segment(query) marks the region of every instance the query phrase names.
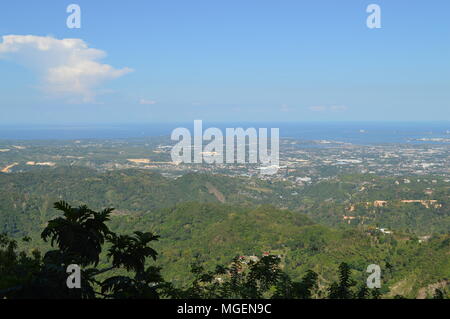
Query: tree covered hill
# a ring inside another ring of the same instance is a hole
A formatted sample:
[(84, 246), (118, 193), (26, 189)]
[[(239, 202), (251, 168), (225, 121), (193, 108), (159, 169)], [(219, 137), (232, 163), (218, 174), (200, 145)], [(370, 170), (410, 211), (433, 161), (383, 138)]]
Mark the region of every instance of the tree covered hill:
[[(27, 235), (33, 240), (23, 246), (30, 251), (36, 246), (45, 252), (49, 247), (39, 240), (41, 232), (58, 213), (53, 207), (54, 202), (64, 199), (76, 205), (86, 204), (96, 209), (114, 207), (111, 217), (111, 229), (124, 233), (153, 231), (164, 239), (154, 244), (160, 253), (158, 262), (162, 267), (162, 273), (177, 284), (182, 285), (192, 277), (188, 265), (198, 258), (209, 269), (217, 264), (228, 264), (235, 256), (258, 257), (268, 253), (280, 256), (280, 265), (293, 279), (300, 279), (311, 268), (319, 275), (319, 282), (326, 286), (336, 279), (336, 269), (343, 260), (350, 264), (356, 277), (362, 283), (367, 276), (365, 269), (370, 264), (378, 264), (384, 269), (383, 294), (394, 293), (415, 297), (423, 287), (450, 279), (448, 184), (442, 180), (414, 181), (407, 182), (395, 178), (355, 175), (344, 176), (309, 185), (295, 185), (285, 182), (272, 182), (256, 179), (200, 174), (188, 174), (176, 179), (169, 179), (159, 174), (140, 170), (123, 170), (100, 172), (85, 168), (62, 168), (34, 170), (22, 173), (0, 174), (0, 230), (17, 239)], [(437, 199), (441, 206), (437, 208), (399, 202), (406, 198)], [(386, 200), (388, 205), (376, 207), (372, 204), (377, 200)], [(387, 227), (394, 232), (386, 235), (375, 228)], [(102, 255), (101, 263), (107, 264), (106, 255)], [(342, 216), (351, 216), (355, 219), (344, 220)], [(430, 235), (425, 239), (416, 237), (424, 234)]]
[[(51, 207), (53, 202), (64, 199), (76, 204), (87, 204), (94, 207), (116, 207), (115, 214), (151, 213), (159, 209), (169, 207), (188, 201), (215, 203), (258, 205), (267, 204), (305, 214), (318, 223), (333, 226), (357, 227), (364, 225), (410, 232), (422, 236), (437, 233), (448, 233), (450, 229), (450, 184), (437, 177), (406, 178), (392, 177), (378, 177), (371, 175), (354, 175), (342, 176), (309, 185), (302, 185), (284, 181), (274, 182), (251, 178), (193, 173), (174, 179), (167, 178), (159, 174), (143, 170), (118, 170), (106, 172), (99, 172), (91, 169), (78, 167), (59, 167), (39, 169), (22, 173), (0, 174), (0, 230), (13, 234), (22, 235), (40, 230), (53, 215)], [(426, 206), (419, 203), (405, 203), (401, 200), (437, 200), (437, 205)], [(374, 201), (387, 201), (386, 205), (374, 207)]]
[[(330, 286), (339, 279), (336, 270), (344, 261), (350, 268), (350, 275), (356, 286), (364, 286), (368, 275), (366, 271), (368, 264), (378, 264), (382, 270), (382, 286), (380, 293), (386, 297), (400, 295), (416, 298), (422, 290), (440, 283), (446, 283), (450, 277), (450, 237), (446, 236), (433, 236), (429, 241), (420, 243), (416, 238), (403, 235), (386, 235), (370, 228), (352, 229), (334, 229), (316, 224), (302, 214), (265, 205), (257, 207), (210, 203), (187, 202), (179, 204), (172, 208), (161, 209), (152, 214), (111, 215), (111, 219), (108, 223), (112, 231), (126, 235), (151, 233), (160, 236), (160, 240), (151, 245), (159, 253), (156, 264), (152, 261), (146, 265), (161, 267), (161, 275), (177, 289), (186, 289), (197, 276), (190, 269), (190, 264), (199, 263), (208, 272), (213, 271), (217, 265), (230, 266), (231, 261), (236, 257), (245, 262), (258, 262), (267, 255), (279, 258), (280, 269), (295, 281), (299, 281), (312, 271), (317, 275), (317, 297), (326, 297)], [(31, 253), (36, 246), (45, 253), (50, 247), (41, 243), (39, 233), (32, 234), (32, 240), (22, 243), (21, 248)], [(99, 268), (104, 269), (110, 267), (110, 262), (104, 250), (99, 257)], [(111, 273), (115, 276), (126, 276), (126, 271), (115, 270)], [(107, 249), (114, 247), (115, 241), (105, 245)], [(46, 228), (56, 226), (49, 224)], [(60, 215), (55, 211), (55, 217)]]
[(128, 170), (100, 173), (94, 170), (83, 168), (58, 168), (54, 169), (45, 169), (22, 173), (6, 174), (0, 174), (0, 186), (2, 190), (0, 197), (0, 231), (21, 235), (41, 229), (50, 218), (54, 216), (52, 209), (52, 203), (63, 198), (77, 204), (88, 203), (92, 206), (99, 207), (116, 207), (116, 214), (130, 214), (140, 212), (148, 213), (160, 208), (173, 206), (177, 203), (194, 200), (204, 202), (218, 202), (227, 200), (237, 196), (241, 183), (231, 178), (189, 174), (175, 180), (166, 178), (158, 174), (145, 171)]
[(259, 258), (268, 253), (279, 256), (284, 270), (294, 279), (299, 279), (310, 269), (318, 273), (323, 285), (329, 285), (336, 277), (336, 269), (343, 260), (350, 264), (359, 283), (364, 283), (367, 277), (366, 269), (369, 264), (379, 264), (383, 270), (384, 293), (389, 293), (390, 288), (402, 281), (401, 287), (396, 289), (396, 294), (415, 295), (419, 289), (446, 278), (450, 278), (450, 238), (446, 235), (433, 237), (427, 242), (420, 242), (417, 238), (404, 235), (386, 235), (372, 228), (346, 229), (334, 229), (314, 223), (305, 215), (265, 205), (257, 207), (229, 205), (213, 203), (197, 203), (193, 202), (180, 204), (170, 209), (163, 209), (152, 215), (140, 215), (119, 216), (112, 220), (112, 229), (119, 231), (139, 230), (155, 232), (165, 238), (154, 245), (161, 253), (159, 261), (166, 276), (181, 284), (191, 277), (186, 265), (196, 258), (211, 269), (217, 264), (224, 264), (236, 256), (255, 256)]
[(382, 177), (370, 175), (348, 175), (314, 184), (304, 189), (302, 194), (305, 205), (303, 210), (316, 221), (327, 225), (334, 226), (346, 224), (350, 226), (370, 225), (379, 227), (405, 231), (423, 236), (435, 233), (449, 234), (450, 230), (450, 185), (448, 181), (436, 176), (404, 177)]

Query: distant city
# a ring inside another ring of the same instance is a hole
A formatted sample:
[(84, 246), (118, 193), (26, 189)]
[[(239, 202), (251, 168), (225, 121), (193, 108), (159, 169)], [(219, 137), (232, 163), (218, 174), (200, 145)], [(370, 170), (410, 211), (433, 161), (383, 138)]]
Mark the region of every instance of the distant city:
[[(389, 176), (438, 174), (450, 178), (450, 170), (448, 160), (450, 153), (450, 135), (445, 124), (420, 124), (416, 126), (403, 124), (396, 129), (393, 124), (380, 124), (354, 123), (349, 125), (332, 123), (333, 124), (284, 124), (280, 130), (285, 136), (290, 135), (295, 137), (282, 137), (280, 145), (280, 160), (278, 173), (272, 176), (259, 176), (263, 179), (292, 182), (302, 184), (350, 173), (384, 175)], [(83, 166), (93, 168), (101, 171), (119, 169), (136, 168), (156, 171), (170, 177), (176, 177), (188, 172), (204, 172), (234, 176), (257, 176), (264, 167), (256, 164), (197, 164), (175, 163), (171, 161), (170, 152), (175, 142), (163, 135), (174, 125), (161, 124), (154, 126), (125, 126), (121, 128), (108, 127), (86, 128), (50, 128), (29, 130), (34, 140), (16, 139), (0, 140), (0, 169), (3, 173), (32, 170), (37, 167), (70, 166)], [(0, 137), (9, 136), (13, 131), (4, 128), (0, 133)], [(64, 137), (90, 137), (75, 139), (60, 139)], [(148, 137), (139, 137), (139, 134), (153, 134)], [(320, 132), (317, 139), (312, 138), (316, 132)], [(246, 128), (253, 124), (247, 123), (241, 127)], [(337, 135), (333, 140), (332, 134)], [(58, 132), (64, 131), (65, 135)], [(51, 135), (54, 139), (48, 139)]]

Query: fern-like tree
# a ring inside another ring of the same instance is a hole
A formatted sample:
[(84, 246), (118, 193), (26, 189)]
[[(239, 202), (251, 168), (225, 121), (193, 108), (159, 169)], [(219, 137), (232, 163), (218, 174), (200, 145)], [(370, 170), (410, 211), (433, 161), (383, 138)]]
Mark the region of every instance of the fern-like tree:
[[(41, 236), (44, 241), (49, 242), (52, 248), (41, 258), (39, 254), (35, 253), (33, 258), (23, 255), (17, 256), (14, 252), (15, 245), (13, 241), (8, 242), (5, 238), (0, 239), (0, 244), (7, 248), (3, 253), (9, 254), (10, 265), (8, 269), (10, 281), (19, 285), (4, 289), (0, 288), (0, 297), (11, 298), (83, 298), (87, 299), (100, 298), (159, 298), (159, 293), (166, 285), (161, 276), (159, 268), (152, 266), (146, 267), (146, 262), (148, 258), (155, 260), (158, 253), (148, 245), (159, 237), (149, 233), (136, 232), (132, 235), (119, 235), (111, 231), (106, 224), (109, 220), (112, 208), (105, 209), (100, 212), (93, 211), (86, 206), (82, 206), (75, 208), (63, 201), (55, 203), (54, 207), (61, 212), (62, 216), (49, 221)], [(78, 265), (81, 269), (81, 288), (70, 289), (67, 284), (68, 275), (67, 270), (69, 265)], [(111, 262), (111, 266), (99, 269), (100, 256), (106, 243), (109, 247), (107, 256)], [(20, 270), (26, 264), (34, 266), (28, 268), (23, 280), (13, 280), (20, 274)], [(113, 271), (115, 275), (108, 277), (108, 273)]]
[(351, 279), (351, 271), (350, 266), (344, 262), (339, 265), (339, 282), (334, 282), (331, 286), (329, 290), (329, 299), (353, 299), (354, 295), (351, 289), (356, 283)]

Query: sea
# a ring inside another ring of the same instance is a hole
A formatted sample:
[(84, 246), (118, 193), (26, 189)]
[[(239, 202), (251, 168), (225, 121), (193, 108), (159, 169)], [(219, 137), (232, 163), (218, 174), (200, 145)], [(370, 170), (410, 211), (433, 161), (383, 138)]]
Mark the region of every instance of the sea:
[[(279, 128), (280, 136), (284, 138), (291, 138), (305, 140), (322, 140), (363, 145), (380, 144), (405, 143), (450, 144), (450, 121), (448, 122), (331, 122), (302, 122), (296, 123), (290, 122), (276, 123), (262, 122), (258, 123), (240, 122), (228, 123), (220, 122), (203, 122), (203, 130), (212, 127), (218, 127), (225, 135), (225, 129), (241, 127), (245, 129), (250, 128)], [(118, 139), (169, 136), (175, 128), (184, 127), (193, 132), (193, 122), (188, 123), (169, 123), (125, 124), (55, 125), (0, 125), (0, 140), (66, 140), (89, 139)]]

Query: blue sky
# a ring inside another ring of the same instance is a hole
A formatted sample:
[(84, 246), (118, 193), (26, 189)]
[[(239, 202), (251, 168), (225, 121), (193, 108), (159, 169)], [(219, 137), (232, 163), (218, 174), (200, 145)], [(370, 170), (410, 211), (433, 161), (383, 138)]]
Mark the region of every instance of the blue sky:
[[(90, 123), (181, 122), (199, 119), (210, 121), (419, 121), (450, 120), (450, 2), (446, 0), (345, 1), (329, 0), (302, 1), (230, 0), (225, 1), (183, 0), (114, 0), (32, 1), (2, 1), (0, 9), (0, 98), (1, 124), (30, 123)], [(81, 29), (68, 29), (66, 25), (66, 8), (71, 2), (81, 6)], [(368, 29), (366, 8), (373, 2), (381, 7), (382, 29)], [(68, 49), (62, 40), (68, 38), (79, 39)], [(36, 49), (45, 38), (47, 50)], [(7, 45), (4, 37), (2, 54), (1, 36), (11, 36)], [(28, 44), (23, 45), (25, 35), (30, 35)]]

